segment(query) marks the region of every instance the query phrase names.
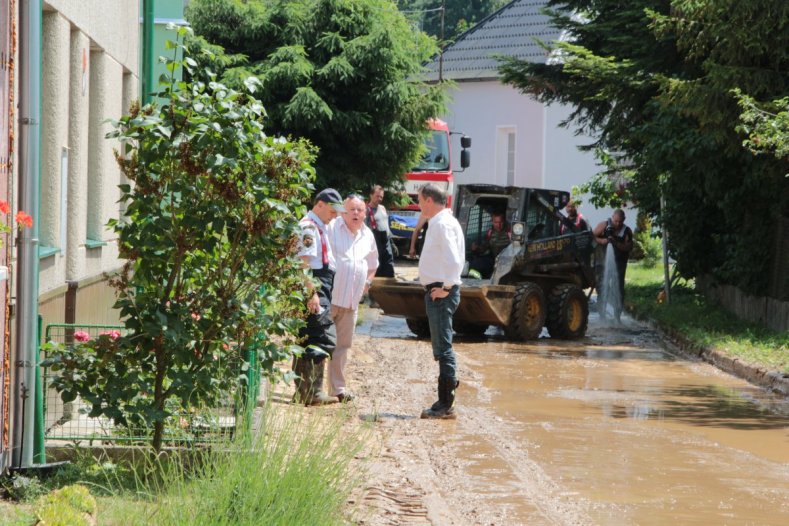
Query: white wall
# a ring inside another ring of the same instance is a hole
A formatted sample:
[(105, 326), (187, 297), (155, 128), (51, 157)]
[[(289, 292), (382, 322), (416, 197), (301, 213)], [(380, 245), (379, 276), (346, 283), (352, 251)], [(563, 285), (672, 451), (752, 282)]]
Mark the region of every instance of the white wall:
[[(450, 93), (453, 98), (446, 116), (442, 117), (449, 125), (451, 131), (463, 132), (472, 138), (471, 165), (465, 172), (456, 174), (456, 184), (481, 183), (507, 185), (501, 158), (497, 159), (496, 145), (499, 127), (513, 127), (516, 131), (515, 158), (515, 186), (541, 186), (542, 176), (542, 125), (544, 117), (542, 105), (521, 95), (514, 89), (495, 81), (458, 83), (458, 89)], [(459, 139), (453, 135), (453, 165), (459, 164)]]
[(73, 28), (79, 29), (89, 36), (95, 47), (100, 48), (116, 61), (137, 76), (140, 66), (139, 36), (140, 32), (141, 0), (44, 0), (44, 11), (55, 10), (72, 24)]
[[(582, 152), (577, 147), (593, 141), (587, 136), (574, 136), (574, 130), (559, 127), (559, 123), (569, 115), (569, 108), (561, 105), (546, 106), (519, 92), (514, 88), (496, 81), (458, 82), (452, 93), (447, 115), (442, 117), (449, 125), (451, 131), (463, 132), (472, 138), (471, 165), (465, 172), (455, 174), (456, 184), (481, 183), (507, 185), (505, 160), (498, 137), (502, 129), (512, 129), (516, 132), (514, 186), (537, 187), (571, 191), (573, 186), (580, 185), (600, 170), (591, 152)], [(588, 196), (582, 196), (584, 203), (579, 208), (592, 227), (611, 215), (612, 209), (595, 209), (588, 201)], [(460, 149), (458, 136), (453, 136), (453, 165), (458, 166)], [(635, 215), (628, 213), (628, 224), (634, 223)]]
[(106, 120), (121, 118), (137, 95), (138, 87), (140, 17), (139, 0), (47, 0), (44, 5), (42, 91), (42, 156), (40, 220), (41, 245), (48, 248), (46, 257), (40, 258), (39, 299), (62, 294), (68, 281), (90, 282), (119, 268), (124, 263), (119, 260), (115, 234), (106, 227), (108, 219), (118, 216), (121, 175), (113, 153), (119, 142), (105, 139), (105, 134), (112, 129)]
[[(602, 169), (597, 163), (592, 152), (579, 150), (578, 146), (587, 145), (593, 143), (594, 139), (587, 135), (575, 135), (575, 128), (563, 128), (558, 125), (569, 116), (572, 109), (566, 105), (554, 104), (546, 107), (545, 144), (545, 151), (544, 182), (546, 187), (571, 191), (573, 186), (581, 185)], [(582, 203), (579, 210), (592, 227), (611, 216), (613, 209), (609, 208), (596, 209), (589, 201), (589, 195), (581, 195)], [(632, 229), (635, 224), (635, 214), (627, 214), (629, 223)]]

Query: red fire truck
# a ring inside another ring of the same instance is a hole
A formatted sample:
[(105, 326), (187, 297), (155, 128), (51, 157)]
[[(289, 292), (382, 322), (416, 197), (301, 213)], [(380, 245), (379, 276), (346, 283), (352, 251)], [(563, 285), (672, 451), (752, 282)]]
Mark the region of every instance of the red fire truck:
[[(426, 150), (419, 164), (406, 174), (404, 183), (405, 191), (409, 197), (409, 203), (402, 207), (390, 211), (389, 220), (395, 248), (400, 255), (408, 254), (409, 246), (412, 234), (417, 224), (420, 213), (418, 202), (418, 192), (425, 183), (434, 183), (443, 189), (448, 195), (447, 207), (451, 208), (455, 188), (451, 158), (451, 148), (450, 135), (458, 132), (450, 132), (447, 123), (439, 119), (429, 119), (428, 124), (430, 132), (425, 141)], [(461, 143), (460, 161), (461, 171), (470, 165), (470, 154), (471, 138), (461, 134), (460, 145)]]

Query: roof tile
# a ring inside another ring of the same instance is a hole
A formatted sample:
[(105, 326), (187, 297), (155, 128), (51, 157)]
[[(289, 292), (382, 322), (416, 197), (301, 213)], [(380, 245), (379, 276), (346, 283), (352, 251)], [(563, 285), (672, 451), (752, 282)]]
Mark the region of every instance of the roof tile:
[[(498, 55), (511, 56), (535, 62), (545, 62), (547, 56), (545, 50), (536, 42), (535, 38), (547, 42), (555, 41), (559, 38), (560, 30), (552, 25), (548, 16), (542, 13), (548, 0), (515, 0), (490, 15), (459, 37), (454, 43), (446, 47), (444, 51), (442, 73), (444, 79), (469, 80), (498, 77), (498, 61), (492, 57)], [(438, 81), (439, 58), (435, 57), (427, 66), (426, 81)]]

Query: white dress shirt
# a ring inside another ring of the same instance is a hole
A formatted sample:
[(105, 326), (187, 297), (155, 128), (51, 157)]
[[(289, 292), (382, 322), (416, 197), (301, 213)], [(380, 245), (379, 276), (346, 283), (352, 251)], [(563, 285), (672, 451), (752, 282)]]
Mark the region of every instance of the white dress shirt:
[(437, 282), (443, 283), (445, 287), (462, 284), (461, 276), (465, 263), (465, 239), (460, 225), (449, 209), (444, 209), (428, 220), (428, 227), (419, 261), (419, 279), (422, 286)]
[(378, 253), (375, 240), (372, 231), (364, 224), (355, 234), (350, 230), (342, 217), (338, 217), (329, 225), (328, 238), (335, 259), (336, 269), (332, 294), (332, 304), (349, 309), (357, 309), (365, 288), (368, 272), (378, 267)]

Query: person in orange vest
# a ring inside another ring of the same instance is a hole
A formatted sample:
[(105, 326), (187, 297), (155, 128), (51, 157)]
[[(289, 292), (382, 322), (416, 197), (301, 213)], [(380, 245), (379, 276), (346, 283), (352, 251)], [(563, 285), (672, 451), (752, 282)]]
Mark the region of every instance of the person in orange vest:
[(589, 230), (589, 225), (583, 216), (577, 211), (577, 203), (571, 199), (566, 205), (565, 210), (567, 214), (567, 218), (571, 220), (574, 225), (572, 229), (569, 228), (562, 222), (560, 232), (562, 235), (571, 232), (569, 231), (578, 232)]

